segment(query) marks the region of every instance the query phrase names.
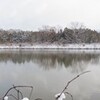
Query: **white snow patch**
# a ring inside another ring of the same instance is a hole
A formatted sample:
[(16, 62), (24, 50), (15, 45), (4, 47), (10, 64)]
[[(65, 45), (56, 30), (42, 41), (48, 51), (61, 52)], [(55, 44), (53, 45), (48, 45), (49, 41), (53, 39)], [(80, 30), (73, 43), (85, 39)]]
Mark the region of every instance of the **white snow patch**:
[(5, 95), (4, 100), (8, 100), (8, 96), (6, 96)]
[(21, 100), (30, 100), (26, 97), (25, 97)]
[(13, 45), (15, 44), (11, 45), (0, 45), (0, 49), (67, 49), (70, 50), (68, 49), (72, 50), (76, 50), (74, 49), (79, 50), (84, 49), (88, 50), (89, 49), (93, 50), (91, 49), (95, 50), (93, 49), (97, 50), (100, 49), (100, 44), (98, 43), (94, 43), (90, 44), (66, 44), (62, 45), (54, 44), (35, 44), (31, 45), (29, 44), (19, 45), (21, 44)]
[(56, 98), (61, 94), (61, 96), (56, 100), (64, 100), (66, 97), (64, 93), (60, 94), (62, 93), (59, 93), (55, 95), (55, 99)]

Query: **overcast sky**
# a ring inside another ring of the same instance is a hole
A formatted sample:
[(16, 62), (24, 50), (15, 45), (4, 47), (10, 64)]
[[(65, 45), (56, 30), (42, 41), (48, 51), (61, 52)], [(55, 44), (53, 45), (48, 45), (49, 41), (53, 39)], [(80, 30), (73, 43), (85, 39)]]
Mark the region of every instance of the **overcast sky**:
[(14, 29), (31, 30), (35, 30), (44, 25), (55, 26), (59, 26), (57, 25), (64, 27), (68, 26), (69, 27), (71, 22), (79, 22), (84, 23), (85, 26), (89, 28), (94, 29), (100, 30), (100, 0), (0, 0), (0, 28), (7, 29)]

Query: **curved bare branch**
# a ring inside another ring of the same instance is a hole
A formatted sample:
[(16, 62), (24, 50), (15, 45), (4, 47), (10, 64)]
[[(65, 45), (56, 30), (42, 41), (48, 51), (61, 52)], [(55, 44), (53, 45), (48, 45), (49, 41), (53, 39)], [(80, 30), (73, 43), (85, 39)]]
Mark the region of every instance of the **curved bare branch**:
[(63, 92), (64, 94), (64, 92), (68, 87), (70, 83), (74, 81), (74, 80), (78, 78), (82, 75), (91, 71), (86, 71), (84, 72), (83, 72), (79, 74), (75, 77), (74, 78), (67, 82), (67, 84), (62, 91), (60, 95), (55, 99), (58, 99), (62, 94)]
[(68, 92), (63, 92), (65, 93), (69, 95), (70, 95), (70, 96), (72, 99), (73, 100), (73, 95), (72, 94)]
[[(3, 100), (5, 96), (7, 96), (10, 91), (14, 89), (18, 92), (18, 90), (15, 89), (18, 88), (31, 88), (33, 92), (33, 86), (16, 86), (12, 85), (14, 86), (12, 87), (7, 91), (3, 97)], [(20, 91), (19, 92), (22, 93)], [(23, 94), (21, 94), (21, 95), (22, 95)]]

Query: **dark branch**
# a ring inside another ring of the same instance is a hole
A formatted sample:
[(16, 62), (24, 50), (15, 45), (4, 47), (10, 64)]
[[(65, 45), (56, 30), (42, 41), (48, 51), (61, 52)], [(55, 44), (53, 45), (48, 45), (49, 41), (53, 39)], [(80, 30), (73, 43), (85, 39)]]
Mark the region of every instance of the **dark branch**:
[(4, 100), (4, 97), (8, 95), (8, 94), (12, 89), (21, 88), (31, 88), (33, 91), (33, 86), (14, 86), (12, 87), (7, 91), (3, 97)]
[(62, 94), (63, 92), (64, 94), (64, 92), (68, 87), (70, 83), (74, 81), (74, 80), (78, 78), (82, 75), (91, 71), (86, 71), (84, 72), (83, 72), (79, 74), (71, 80), (67, 82), (67, 84), (63, 90), (62, 91), (60, 95), (55, 99), (58, 99)]
[(6, 96), (10, 96), (17, 100), (18, 100), (14, 95), (10, 94)]
[(68, 92), (63, 92), (71, 96), (72, 100), (73, 100), (73, 98), (72, 94)]
[[(21, 91), (15, 88), (14, 88), (17, 92), (19, 94), (20, 92), (21, 98), (22, 100), (23, 96), (23, 95)], [(14, 85), (12, 86), (14, 87)]]

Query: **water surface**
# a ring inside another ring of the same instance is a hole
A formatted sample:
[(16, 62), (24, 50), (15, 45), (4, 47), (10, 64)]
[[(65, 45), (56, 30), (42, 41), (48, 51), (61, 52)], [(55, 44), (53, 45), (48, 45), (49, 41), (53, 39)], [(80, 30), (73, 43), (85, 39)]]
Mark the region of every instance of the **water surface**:
[[(80, 77), (74, 81), (70, 84), (67, 91), (71, 93), (73, 96), (74, 100), (100, 100), (100, 53), (98, 52), (79, 52), (59, 51), (50, 51), (44, 50), (46, 51), (40, 50), (0, 50), (0, 97), (2, 97), (5, 93), (13, 84), (16, 85), (32, 85), (34, 88), (32, 96), (32, 100), (34, 100), (37, 98), (41, 98), (44, 100), (55, 100), (54, 97), (54, 95), (62, 91), (65, 86), (66, 86), (67, 82), (77, 75), (78, 74), (83, 72), (84, 71), (90, 70), (91, 72), (84, 75)], [(30, 91), (29, 89), (25, 89), (24, 88), (23, 93), (25, 96), (29, 96)], [(66, 99), (64, 100), (71, 100), (70, 96), (66, 95)], [(11, 100), (13, 99), (11, 98), (10, 98)]]

